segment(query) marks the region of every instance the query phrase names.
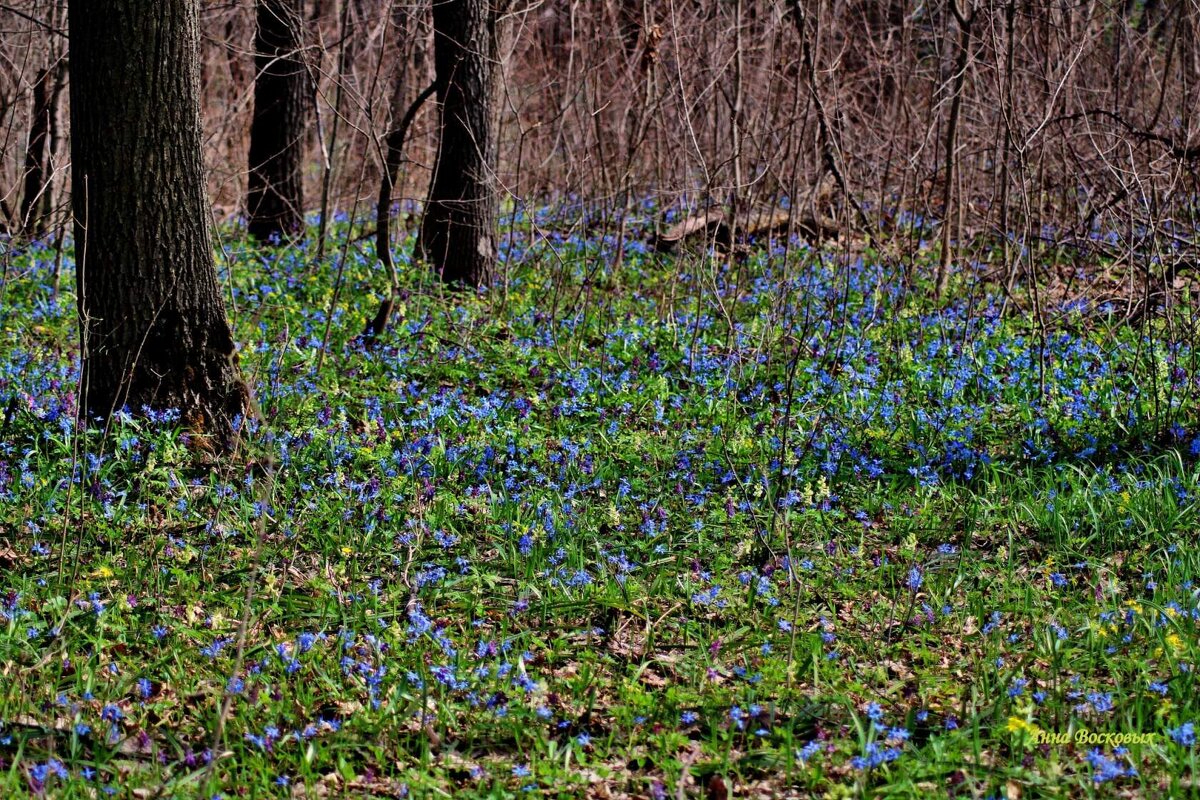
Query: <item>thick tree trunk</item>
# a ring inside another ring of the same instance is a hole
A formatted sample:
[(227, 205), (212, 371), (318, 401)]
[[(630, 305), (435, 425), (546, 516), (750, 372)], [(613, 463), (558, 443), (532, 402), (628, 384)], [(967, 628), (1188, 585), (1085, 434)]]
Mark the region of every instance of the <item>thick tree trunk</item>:
[(433, 3), (434, 53), (438, 100), (441, 108), (441, 132), (438, 153), (418, 243), (418, 253), (436, 269), (445, 282), (477, 286), (488, 279), (496, 258), (495, 227), (498, 208), (495, 182), (496, 150), (493, 133), (495, 21), (489, 0), (443, 0)]
[(248, 230), (255, 238), (265, 241), (274, 236), (289, 240), (301, 234), (304, 226), (302, 179), (303, 152), (309, 79), (300, 54), (302, 36), (303, 0), (258, 0), (255, 57), (257, 72), (249, 157)]
[(199, 111), (198, 9), (196, 0), (70, 0), (70, 21), (72, 182), (79, 310), (85, 338), (83, 407), (93, 414), (106, 415), (126, 405), (130, 411), (180, 409), (189, 423), (223, 439), (231, 432), (231, 419), (247, 410), (251, 399), (238, 370), (235, 348), (214, 266), (209, 207), (204, 186)]

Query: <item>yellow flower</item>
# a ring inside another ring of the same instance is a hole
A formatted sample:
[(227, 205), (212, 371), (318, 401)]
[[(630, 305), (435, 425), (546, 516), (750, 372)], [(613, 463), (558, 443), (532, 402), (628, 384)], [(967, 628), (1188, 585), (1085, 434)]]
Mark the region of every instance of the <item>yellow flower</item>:
[(103, 579), (111, 578), (114, 574), (111, 568), (107, 566), (101, 566), (92, 572), (90, 576), (94, 578)]
[(1176, 633), (1172, 632), (1166, 636), (1165, 641), (1171, 648), (1174, 653), (1180, 653), (1184, 648), (1184, 643), (1180, 636)]
[(353, 549), (348, 546), (344, 546), (340, 549), (343, 555), (349, 556), (353, 554)]
[(1008, 732), (1016, 734), (1026, 733), (1032, 736), (1037, 735), (1041, 730), (1037, 725), (1022, 718), (1015, 716), (1009, 716), (1006, 727)]

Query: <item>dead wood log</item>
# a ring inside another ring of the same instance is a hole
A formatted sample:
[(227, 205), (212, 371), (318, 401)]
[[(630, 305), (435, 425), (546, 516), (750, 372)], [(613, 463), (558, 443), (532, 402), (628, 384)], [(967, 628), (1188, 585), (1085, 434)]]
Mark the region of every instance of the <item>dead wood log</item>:
[(650, 241), (654, 249), (659, 252), (674, 252), (681, 241), (701, 238), (706, 241), (715, 241), (720, 238), (729, 239), (728, 228), (724, 211), (719, 208), (693, 214), (680, 221), (661, 234), (653, 234)]
[(720, 208), (712, 208), (694, 213), (669, 228), (665, 232), (651, 236), (650, 245), (658, 252), (675, 252), (683, 241), (709, 243), (722, 250), (754, 243), (764, 243), (775, 237), (794, 232), (815, 246), (838, 235), (840, 227), (837, 221), (835, 203), (837, 185), (831, 174), (827, 173), (792, 209), (770, 206), (752, 207), (742, 214), (731, 229), (728, 212)]
[(813, 213), (805, 209), (753, 208), (736, 222), (731, 231), (727, 212), (718, 208), (691, 215), (677, 223), (663, 233), (650, 237), (654, 251), (666, 253), (676, 252), (682, 242), (710, 243), (719, 249), (726, 250), (730, 247), (758, 243), (765, 243), (773, 237), (785, 235), (791, 230), (815, 245), (838, 235), (839, 227), (835, 219), (825, 213)]

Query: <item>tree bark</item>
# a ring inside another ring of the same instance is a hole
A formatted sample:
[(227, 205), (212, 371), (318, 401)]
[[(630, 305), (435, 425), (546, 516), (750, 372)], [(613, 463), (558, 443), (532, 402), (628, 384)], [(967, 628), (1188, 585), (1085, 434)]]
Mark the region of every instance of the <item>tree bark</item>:
[(258, 240), (293, 239), (302, 234), (304, 225), (302, 174), (307, 103), (308, 75), (301, 57), (303, 8), (302, 0), (258, 0), (255, 45), (256, 81), (249, 156), (248, 231)]
[(958, 208), (954, 207), (958, 157), (958, 145), (957, 134), (962, 103), (962, 96), (971, 55), (971, 39), (973, 23), (976, 17), (977, 9), (972, 8), (969, 14), (959, 9), (958, 0), (951, 0), (950, 6), (959, 28), (958, 47), (945, 143), (946, 173), (943, 191), (943, 216), (941, 232), (941, 247), (935, 279), (935, 297), (940, 299), (946, 288), (953, 259), (952, 232), (957, 233), (957, 243), (961, 246), (962, 226), (962, 198), (958, 198)]
[(54, 92), (52, 88), (53, 77), (51, 69), (40, 69), (37, 74), (33, 88), (33, 101), (29, 137), (25, 155), (25, 169), (23, 190), (20, 211), (20, 220), (23, 231), (28, 235), (36, 237), (45, 233), (45, 211), (48, 207), (49, 189), (47, 185), (47, 146), (50, 136)]
[(214, 266), (209, 207), (204, 184), (199, 106), (198, 0), (71, 0), (69, 7), (70, 38), (72, 183), (79, 311), (84, 335), (82, 409), (103, 417), (124, 406), (134, 413), (179, 409), (188, 424), (227, 442), (234, 418), (251, 407), (249, 392), (239, 373), (234, 344)]
[(489, 0), (440, 0), (433, 4), (435, 74), (441, 115), (440, 138), (437, 157), (418, 242), (418, 252), (447, 283), (478, 286), (488, 279), (496, 258), (495, 229), (498, 210), (495, 175), (496, 149), (493, 133), (494, 75), (496, 53), (495, 20)]

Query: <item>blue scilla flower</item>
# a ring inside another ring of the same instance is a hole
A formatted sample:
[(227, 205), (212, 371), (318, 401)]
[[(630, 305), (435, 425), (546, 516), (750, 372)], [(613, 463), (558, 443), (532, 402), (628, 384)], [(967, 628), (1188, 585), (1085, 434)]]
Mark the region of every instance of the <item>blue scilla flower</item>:
[(1196, 743), (1196, 736), (1194, 723), (1189, 721), (1173, 729), (1167, 731), (1169, 737), (1176, 743), (1186, 747), (1193, 747)]
[(923, 582), (923, 574), (919, 567), (914, 566), (909, 571), (906, 584), (911, 592), (915, 592), (920, 588)]

